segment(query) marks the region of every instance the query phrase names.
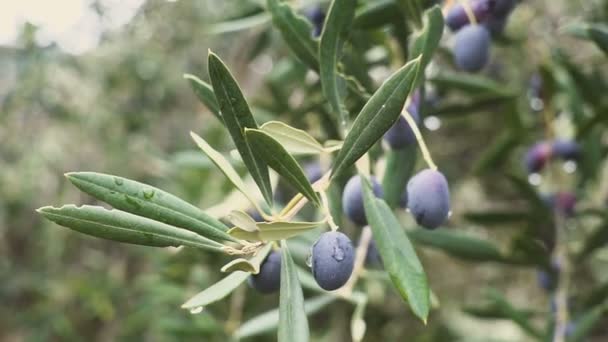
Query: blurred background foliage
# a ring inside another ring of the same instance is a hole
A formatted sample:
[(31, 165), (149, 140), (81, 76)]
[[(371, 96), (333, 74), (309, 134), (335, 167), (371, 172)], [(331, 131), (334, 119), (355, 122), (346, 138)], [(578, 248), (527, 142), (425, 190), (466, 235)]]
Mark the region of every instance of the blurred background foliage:
[[(0, 341), (84, 340), (225, 341), (237, 323), (277, 306), (278, 297), (263, 297), (244, 288), (196, 316), (178, 307), (184, 300), (222, 277), (218, 270), (227, 258), (191, 250), (155, 249), (108, 242), (73, 233), (41, 219), (33, 210), (49, 203), (91, 203), (95, 201), (68, 184), (63, 173), (76, 170), (106, 172), (155, 185), (206, 209), (219, 203), (231, 193), (230, 185), (194, 147), (187, 133), (192, 129), (226, 154), (232, 148), (226, 133), (211, 113), (199, 103), (182, 74), (188, 72), (206, 79), (206, 57), (208, 47), (224, 57), (247, 95), (259, 123), (277, 117), (322, 139), (337, 137), (318, 84), (288, 50), (277, 31), (272, 29), (259, 1), (248, 0), (171, 2), (152, 0), (144, 2), (130, 22), (118, 29), (104, 31), (98, 47), (78, 55), (67, 54), (55, 44), (41, 45), (36, 41), (37, 26), (27, 23), (21, 27), (17, 44), (0, 47), (0, 302)], [(432, 288), (442, 306), (432, 313), (427, 327), (416, 321), (383, 280), (365, 281), (369, 297), (366, 340), (461, 341), (528, 341), (524, 321), (542, 327), (551, 311), (550, 296), (537, 285), (537, 270), (546, 266), (554, 222), (543, 218), (529, 191), (574, 191), (579, 199), (569, 243), (575, 252), (591, 246), (587, 263), (573, 267), (573, 313), (583, 313), (608, 298), (608, 250), (603, 248), (608, 240), (606, 197), (608, 190), (608, 139), (607, 56), (590, 41), (567, 34), (562, 27), (575, 22), (607, 22), (607, 1), (522, 1), (510, 20), (505, 34), (493, 43), (491, 64), (482, 75), (469, 76), (456, 72), (449, 56), (450, 34), (430, 68), (426, 98), (422, 111), (427, 142), (438, 165), (450, 180), (453, 208), (449, 228), (489, 244), (518, 262), (467, 255), (471, 241), (465, 241), (464, 251), (422, 247), (426, 237), (415, 238)], [(363, 53), (371, 61), (362, 86), (375, 88), (408, 47), (403, 38), (410, 28), (385, 16), (359, 19), (348, 67), (357, 70)], [(528, 184), (521, 159), (527, 147), (546, 137), (546, 123), (562, 138), (576, 138), (585, 150), (575, 173), (564, 172), (561, 165), (554, 165), (555, 174), (535, 188)], [(312, 337), (320, 341), (348, 341), (352, 306), (338, 301), (311, 318)], [(590, 336), (599, 342), (607, 338), (605, 310)], [(360, 1), (363, 8), (392, 1)], [(92, 2), (98, 16), (104, 19), (104, 7)], [(297, 1), (303, 12), (315, 1)], [(303, 244), (298, 262), (303, 266), (307, 247)], [(529, 86), (532, 78), (543, 81), (539, 89)], [(273, 333), (252, 340), (274, 340)], [(355, 236), (356, 229), (345, 223), (345, 230)], [(372, 44), (385, 45), (389, 49), (371, 49)], [(403, 220), (413, 226), (412, 220), (403, 214)]]

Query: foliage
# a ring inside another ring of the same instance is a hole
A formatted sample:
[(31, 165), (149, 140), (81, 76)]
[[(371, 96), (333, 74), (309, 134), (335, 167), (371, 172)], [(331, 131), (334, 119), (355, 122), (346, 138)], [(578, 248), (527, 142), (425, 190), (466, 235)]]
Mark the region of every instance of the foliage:
[[(608, 241), (606, 137), (606, 37), (602, 1), (589, 2), (582, 12), (566, 1), (518, 2), (503, 32), (493, 31), (488, 65), (475, 75), (458, 70), (450, 50), (455, 34), (444, 29), (443, 15), (454, 5), (451, 1), (331, 1), (312, 4), (328, 10), (319, 38), (313, 36), (315, 23), (303, 16), (309, 8), (290, 1), (227, 1), (216, 11), (226, 18), (204, 29), (208, 60), (194, 31), (207, 19), (203, 5), (146, 3), (132, 25), (103, 42), (98, 53), (71, 59), (53, 47), (41, 48), (25, 35), (22, 47), (2, 55), (18, 67), (16, 86), (3, 98), (2, 113), (8, 124), (3, 128), (12, 144), (3, 145), (2, 203), (0, 240), (8, 258), (0, 266), (0, 274), (8, 280), (0, 295), (14, 311), (0, 311), (0, 331), (28, 339), (130, 338), (223, 340), (261, 336), (282, 341), (337, 340), (482, 340), (495, 331), (481, 328), (489, 320), (510, 321), (504, 340), (577, 341), (604, 336), (607, 305), (605, 246)], [(437, 231), (421, 228), (406, 210), (405, 186), (416, 170), (437, 169), (450, 181), (450, 217)], [(322, 290), (306, 266), (312, 244), (327, 229), (346, 233), (356, 249), (353, 276), (337, 291)], [(261, 271), (270, 249), (281, 249), (280, 294), (263, 297), (246, 292), (246, 278)], [(362, 177), (364, 212), (370, 227), (357, 227), (340, 210), (343, 185), (355, 173)], [(523, 162), (526, 149), (538, 141), (571, 140), (580, 150), (567, 156), (554, 146), (547, 154), (529, 154), (540, 166), (529, 173)], [(402, 117), (416, 137), (416, 143), (403, 149), (391, 149), (381, 138)], [(85, 204), (38, 208), (44, 218), (81, 233), (130, 244), (107, 244), (62, 230), (32, 214), (35, 208), (55, 201)], [(556, 282), (543, 297), (533, 281), (537, 272), (551, 272)], [(382, 260), (382, 271), (365, 262), (374, 245)], [(374, 197), (369, 179), (380, 178), (386, 199)], [(555, 38), (543, 39), (552, 29), (555, 15), (565, 24)], [(180, 23), (169, 36), (160, 35), (167, 27), (166, 13)], [(305, 164), (319, 164), (323, 176), (312, 181)], [(419, 126), (407, 111), (415, 102), (423, 119)], [(21, 114), (32, 131), (18, 136)], [(84, 93), (75, 99), (61, 93), (75, 88)], [(147, 30), (158, 34), (164, 42), (140, 36)], [(203, 104), (201, 116), (187, 115), (196, 109), (196, 98)], [(69, 74), (63, 78), (49, 77), (54, 68)], [(33, 108), (43, 114), (39, 123), (31, 113)], [(90, 196), (78, 196), (69, 183)], [(26, 328), (41, 323), (34, 333)]]

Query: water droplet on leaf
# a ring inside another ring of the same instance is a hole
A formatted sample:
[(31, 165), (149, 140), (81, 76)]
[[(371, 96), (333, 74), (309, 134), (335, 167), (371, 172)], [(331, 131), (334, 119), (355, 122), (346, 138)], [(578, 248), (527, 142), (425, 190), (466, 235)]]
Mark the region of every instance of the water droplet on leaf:
[(123, 185), (124, 181), (123, 179), (118, 177), (114, 177), (114, 181), (116, 185), (120, 186)]
[(190, 309), (190, 313), (193, 314), (198, 314), (202, 312), (204, 308), (202, 307), (204, 306), (201, 306), (197, 307)]
[(150, 199), (153, 197), (154, 197), (155, 191), (153, 190), (144, 190), (143, 193), (144, 198), (149, 200)]

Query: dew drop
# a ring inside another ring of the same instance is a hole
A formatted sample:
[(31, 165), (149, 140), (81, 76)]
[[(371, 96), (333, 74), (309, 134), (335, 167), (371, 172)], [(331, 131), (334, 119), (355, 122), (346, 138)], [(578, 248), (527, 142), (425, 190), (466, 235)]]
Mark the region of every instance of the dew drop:
[(567, 173), (573, 173), (575, 172), (577, 168), (577, 163), (574, 161), (570, 160), (565, 162), (564, 161), (562, 168), (563, 166), (563, 170)]
[(114, 177), (114, 181), (116, 185), (120, 186), (123, 185), (124, 181), (123, 179), (118, 177)]
[(544, 106), (544, 103), (542, 99), (537, 97), (533, 97), (535, 98), (530, 99), (530, 107), (535, 111), (539, 111), (543, 110)]
[(345, 256), (344, 249), (339, 246), (334, 246), (333, 251), (332, 257), (337, 261), (341, 261), (344, 260)]
[(143, 193), (144, 198), (149, 200), (150, 199), (153, 197), (154, 197), (155, 191), (153, 190), (144, 190)]
[(542, 177), (540, 174), (536, 173), (533, 173), (529, 175), (528, 180), (531, 185), (538, 186), (542, 183)]
[(308, 256), (306, 258), (305, 262), (306, 264), (309, 268), (312, 267), (312, 254), (308, 254)]
[(448, 213), (448, 217), (449, 219), (452, 215), (454, 213), (450, 210)]
[(198, 306), (200, 307), (197, 307), (190, 309), (190, 313), (193, 314), (200, 314), (203, 310), (204, 309), (203, 306)]

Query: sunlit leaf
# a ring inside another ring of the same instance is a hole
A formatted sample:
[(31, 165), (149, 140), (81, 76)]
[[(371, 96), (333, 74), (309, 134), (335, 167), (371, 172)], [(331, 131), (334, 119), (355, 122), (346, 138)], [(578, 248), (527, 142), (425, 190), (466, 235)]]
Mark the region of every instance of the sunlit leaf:
[(240, 271), (236, 271), (196, 295), (183, 304), (182, 308), (190, 310), (205, 306), (218, 301), (224, 298), (234, 291), (237, 287), (247, 280), (251, 273)]
[(243, 271), (248, 272), (252, 274), (258, 274), (260, 269), (261, 264), (269, 253), (272, 248), (272, 244), (268, 243), (262, 248), (252, 257), (248, 259), (244, 258), (238, 258), (233, 260), (221, 268), (221, 272), (227, 273), (232, 272), (239, 271)]
[(292, 127), (282, 122), (276, 121), (271, 121), (262, 125), (260, 129), (269, 135), (281, 144), (289, 153), (297, 155), (314, 154), (318, 154), (325, 151), (325, 148), (315, 139), (305, 131)]
[(320, 225), (325, 223), (324, 221), (314, 222), (287, 222), (276, 221), (270, 222), (257, 223), (258, 231), (250, 232), (237, 227), (233, 228), (228, 231), (229, 234), (237, 239), (253, 241), (274, 241), (284, 239), (288, 239), (292, 237), (306, 232), (319, 226)]

